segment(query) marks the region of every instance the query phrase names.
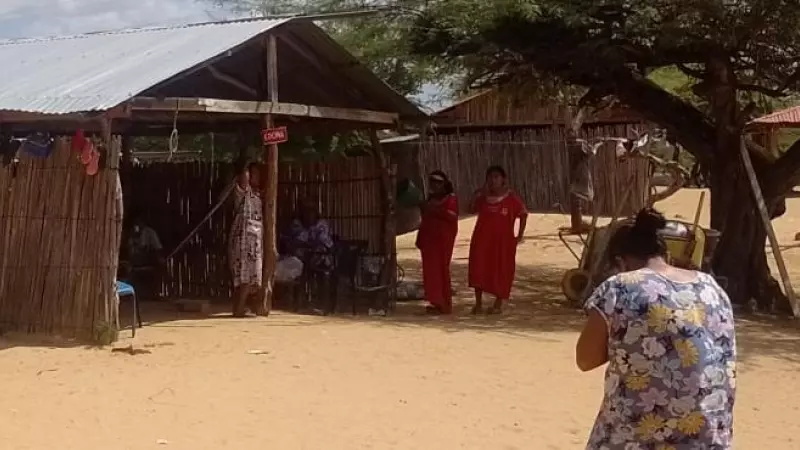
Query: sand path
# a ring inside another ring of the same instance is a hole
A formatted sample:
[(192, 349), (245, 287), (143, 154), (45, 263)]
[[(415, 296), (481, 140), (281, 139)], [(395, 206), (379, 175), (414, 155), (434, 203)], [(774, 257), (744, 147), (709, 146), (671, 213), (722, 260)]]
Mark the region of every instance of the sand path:
[[(600, 400), (602, 372), (580, 374), (573, 366), (573, 347), (582, 316), (561, 306), (563, 300), (556, 284), (564, 270), (575, 265), (552, 233), (567, 220), (561, 215), (531, 217), (527, 241), (520, 253), (518, 279), (510, 315), (496, 319), (467, 317), (469, 292), (463, 287), (471, 219), (463, 220), (453, 269), (461, 306), (455, 318), (426, 318), (413, 315), (422, 306), (406, 303), (393, 318), (381, 319), (343, 317), (321, 318), (281, 314), (265, 319), (197, 318), (149, 306), (144, 318), (152, 321), (134, 342), (137, 355), (79, 347), (55, 348), (17, 338), (0, 340), (0, 449), (137, 450), (153, 448), (188, 449), (577, 449), (582, 448)], [(794, 383), (800, 366), (800, 333), (793, 323), (755, 319), (739, 320), (741, 367), (735, 431), (737, 449), (800, 449), (799, 392)], [(786, 247), (794, 245), (794, 233), (800, 230), (800, 202), (793, 200), (788, 209), (795, 215), (777, 221), (778, 234)], [(690, 217), (698, 192), (686, 190), (661, 207), (669, 213)], [(400, 259), (410, 278), (418, 275), (412, 235), (399, 239)], [(800, 286), (800, 249), (790, 247), (786, 253), (794, 279)]]

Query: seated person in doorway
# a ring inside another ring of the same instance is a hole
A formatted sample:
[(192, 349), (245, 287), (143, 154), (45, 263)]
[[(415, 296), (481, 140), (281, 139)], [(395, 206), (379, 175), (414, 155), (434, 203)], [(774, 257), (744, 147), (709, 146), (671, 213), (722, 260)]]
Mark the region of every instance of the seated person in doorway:
[(303, 261), (307, 268), (318, 271), (328, 271), (334, 266), (330, 253), (334, 245), (330, 227), (327, 221), (319, 218), (319, 212), (315, 203), (307, 199), (299, 201), (297, 217), (291, 223), (284, 239), (284, 246), (289, 256), (294, 256)]
[(147, 225), (140, 216), (134, 216), (130, 227), (127, 231), (123, 250), (124, 260), (120, 262), (121, 276), (128, 279), (140, 293), (140, 298), (156, 298), (159, 294), (159, 287), (161, 268), (164, 263), (163, 248), (159, 236), (153, 228)]

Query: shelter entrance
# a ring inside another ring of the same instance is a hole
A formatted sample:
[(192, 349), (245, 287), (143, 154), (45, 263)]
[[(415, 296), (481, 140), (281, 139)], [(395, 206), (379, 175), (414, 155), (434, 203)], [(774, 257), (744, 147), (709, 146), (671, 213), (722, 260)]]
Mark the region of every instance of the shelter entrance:
[[(196, 219), (203, 216), (232, 178), (230, 165), (189, 163), (127, 168), (130, 137), (170, 137), (170, 150), (180, 149), (179, 137), (208, 133), (237, 135), (244, 145), (258, 146), (263, 164), (260, 213), (263, 218), (263, 311), (271, 308), (281, 222), (291, 216), (298, 196), (310, 197), (342, 236), (368, 237), (367, 251), (374, 251), (394, 263), (393, 178), (389, 159), (380, 146), (376, 132), (425, 119), (425, 113), (386, 85), (310, 20), (296, 18), (279, 20), (249, 20), (91, 34), (75, 37), (12, 41), (0, 46), (0, 54), (10, 70), (6, 85), (18, 87), (0, 94), (0, 130), (7, 137), (32, 141), (34, 136), (46, 136), (48, 148), (56, 146), (67, 170), (58, 172), (64, 192), (76, 192), (75, 207), (62, 212), (75, 225), (84, 220), (82, 203), (104, 205), (89, 217), (98, 228), (91, 233), (100, 251), (92, 257), (104, 263), (90, 283), (101, 286), (88, 296), (78, 288), (90, 282), (70, 275), (56, 292), (55, 303), (69, 309), (58, 316), (21, 306), (41, 303), (45, 290), (34, 291), (30, 299), (20, 287), (20, 297), (0, 304), (0, 321), (13, 330), (84, 336), (107, 330), (113, 339), (119, 327), (117, 270), (124, 210), (119, 177), (120, 168), (129, 197), (144, 192), (136, 207), (152, 220), (175, 222), (161, 232), (165, 249), (188, 230)], [(163, 290), (170, 296), (194, 295), (220, 298), (230, 293), (224, 277), (225, 257), (222, 248), (230, 218), (218, 214), (168, 267)], [(262, 134), (285, 127), (294, 136), (358, 134), (370, 149), (368, 157), (306, 166), (288, 165), (280, 169), (278, 143), (262, 141)], [(5, 261), (0, 274), (0, 297), (8, 299), (9, 287), (40, 283), (39, 274), (53, 269), (49, 259), (37, 258), (35, 267), (14, 280)], [(43, 240), (19, 240), (8, 230), (9, 246), (22, 245), (20, 252), (50, 254)], [(11, 208), (10, 213), (25, 228), (37, 222), (47, 236), (48, 222), (22, 208)], [(78, 245), (65, 250), (66, 272), (81, 272), (76, 265), (91, 253)], [(90, 179), (103, 180), (94, 191), (69, 190), (86, 182), (72, 175), (83, 168)], [(21, 205), (35, 204), (34, 191), (13, 189), (12, 198)], [(69, 157), (68, 148), (82, 148), (91, 143), (86, 162)], [(371, 194), (368, 205), (355, 204), (363, 192)], [(22, 166), (36, 163), (23, 158)]]

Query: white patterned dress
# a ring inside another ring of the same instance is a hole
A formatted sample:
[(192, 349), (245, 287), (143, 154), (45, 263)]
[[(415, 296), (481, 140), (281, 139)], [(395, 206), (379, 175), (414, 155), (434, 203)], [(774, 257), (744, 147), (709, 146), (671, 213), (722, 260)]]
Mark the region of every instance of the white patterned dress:
[(599, 286), (586, 303), (587, 310), (597, 310), (605, 319), (609, 327), (608, 360), (605, 382), (605, 395), (587, 447), (593, 450), (722, 450), (731, 448), (736, 369), (736, 348), (732, 310), (728, 297), (710, 275), (701, 273), (694, 282), (675, 282), (648, 268), (613, 276)]
[(260, 286), (262, 281), (263, 253), (263, 237), (262, 204), (261, 199), (249, 186), (243, 190), (237, 183), (234, 192), (235, 216), (230, 232), (228, 254), (231, 267), (234, 287), (245, 285), (255, 285)]

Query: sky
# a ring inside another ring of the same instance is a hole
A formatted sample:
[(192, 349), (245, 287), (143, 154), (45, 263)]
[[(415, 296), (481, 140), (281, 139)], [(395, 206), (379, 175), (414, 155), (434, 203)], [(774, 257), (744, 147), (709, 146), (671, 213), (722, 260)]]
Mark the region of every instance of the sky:
[[(223, 11), (214, 7), (210, 0), (0, 0), (0, 39), (7, 39), (66, 35), (135, 27), (183, 24), (225, 19), (230, 17)], [(415, 98), (429, 108), (441, 107), (439, 100), (439, 88), (431, 85), (423, 87), (423, 93)]]
[(0, 38), (38, 37), (56, 35), (73, 34), (122, 28), (200, 22), (220, 18), (220, 11), (208, 6), (210, 2), (194, 0), (0, 0)]

